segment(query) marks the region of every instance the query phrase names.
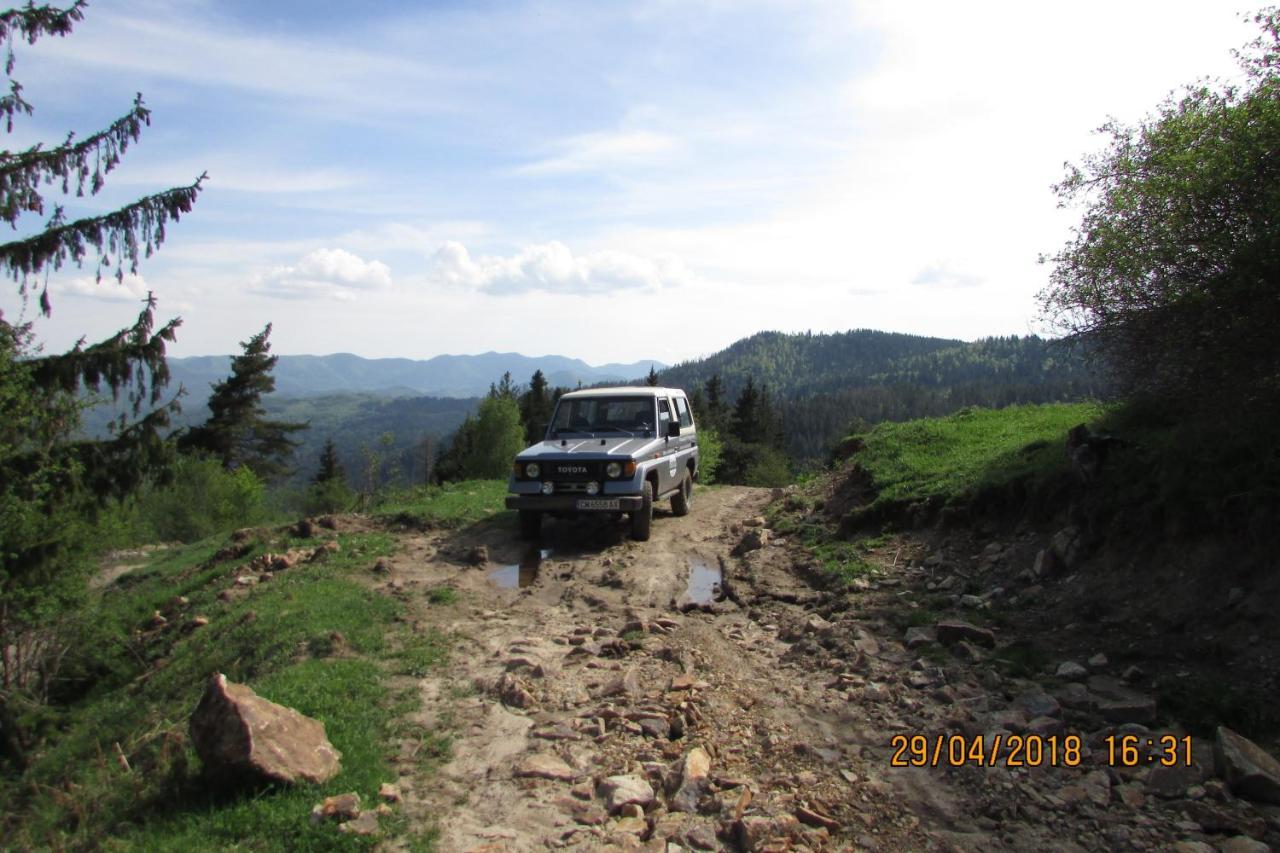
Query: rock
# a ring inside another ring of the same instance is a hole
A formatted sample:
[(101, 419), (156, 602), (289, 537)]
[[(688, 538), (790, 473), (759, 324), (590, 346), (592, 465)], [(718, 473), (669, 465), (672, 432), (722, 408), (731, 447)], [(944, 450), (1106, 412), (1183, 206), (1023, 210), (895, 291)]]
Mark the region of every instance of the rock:
[(720, 847), (713, 829), (705, 824), (699, 824), (685, 831), (683, 837), (686, 844), (694, 849), (712, 851)]
[(1059, 665), (1055, 673), (1056, 677), (1060, 678), (1067, 681), (1082, 681), (1089, 676), (1088, 670), (1083, 666), (1073, 661), (1066, 661)]
[(1218, 853), (1269, 853), (1273, 849), (1267, 844), (1246, 836), (1240, 835), (1218, 842)]
[(326, 820), (349, 820), (358, 817), (361, 812), (361, 799), (359, 794), (355, 792), (347, 793), (328, 797), (313, 808), (310, 819), (312, 824), (318, 824)]
[(524, 680), (510, 673), (504, 673), (498, 680), (494, 688), (494, 692), (502, 703), (511, 707), (526, 709), (535, 707), (537, 702), (528, 685)]
[(699, 746), (687, 752), (680, 764), (677, 789), (668, 802), (669, 810), (692, 813), (696, 812), (698, 803), (708, 787), (711, 759), (707, 752)]
[(634, 667), (627, 669), (624, 673), (605, 686), (600, 695), (604, 697), (623, 696), (633, 699), (639, 696), (640, 692), (637, 673)]
[(573, 781), (579, 774), (571, 767), (561, 759), (553, 755), (545, 753), (537, 753), (525, 757), (517, 765), (513, 772), (514, 776), (518, 778), (539, 778), (557, 781)]
[(1234, 794), (1249, 800), (1280, 805), (1280, 762), (1256, 744), (1224, 726), (1220, 726), (1216, 731), (1214, 749), (1215, 762), (1218, 775), (1222, 777)]
[(1096, 709), (1099, 699), (1091, 693), (1085, 685), (1078, 682), (1070, 682), (1054, 690), (1052, 694), (1064, 708), (1081, 711), (1091, 711)]
[(340, 824), (338, 828), (340, 832), (360, 836), (371, 836), (377, 834), (379, 830), (378, 817), (377, 813), (373, 811), (366, 811), (353, 820)]
[(1081, 530), (1072, 524), (1056, 532), (1050, 541), (1050, 550), (1056, 560), (1068, 570), (1075, 567), (1080, 561), (1083, 555), (1083, 546)]
[(644, 735), (656, 739), (669, 739), (671, 734), (671, 726), (669, 720), (665, 718), (645, 717), (637, 721)]
[(390, 568), (388, 563), (385, 559), (381, 558), (377, 560), (372, 568), (372, 573), (383, 575), (390, 573)]
[(402, 797), (401, 791), (398, 785), (391, 783), (382, 783), (379, 789), (378, 796), (387, 803), (397, 803), (401, 801)]
[(1152, 767), (1146, 781), (1146, 791), (1164, 799), (1180, 799), (1185, 797), (1187, 789), (1203, 781), (1203, 775), (1199, 768), (1180, 765), (1172, 766), (1159, 765)]
[(1090, 669), (1098, 670), (1106, 668), (1109, 664), (1109, 661), (1107, 657), (1104, 653), (1098, 653), (1088, 659), (1087, 664)]
[(1154, 698), (1138, 692), (1116, 679), (1106, 676), (1095, 675), (1088, 679), (1089, 690), (1098, 696), (1097, 712), (1108, 722), (1119, 723), (1138, 723), (1146, 725), (1154, 722), (1156, 717), (1156, 703)]
[(927, 627), (914, 626), (907, 628), (904, 640), (906, 647), (913, 650), (924, 646), (936, 642), (937, 638), (934, 629)]
[(1144, 680), (1146, 676), (1144, 671), (1139, 667), (1135, 665), (1131, 665), (1125, 669), (1121, 676), (1124, 681), (1131, 684), (1140, 682)]
[(732, 554), (738, 556), (760, 549), (769, 544), (771, 537), (769, 530), (762, 527), (758, 527), (747, 530), (738, 545), (733, 549)]
[(256, 585), (259, 583), (259, 578), (254, 575), (240, 575), (235, 578), (234, 584), (238, 587), (248, 587)]
[(989, 629), (978, 627), (961, 620), (942, 620), (935, 625), (935, 632), (938, 642), (944, 645), (949, 646), (961, 641), (973, 642), (991, 648), (995, 647), (995, 633)]
[(608, 811), (612, 814), (618, 813), (625, 804), (634, 803), (644, 808), (654, 801), (655, 795), (653, 789), (647, 780), (635, 775), (620, 775), (603, 778), (597, 790), (605, 800)]
[(751, 528), (757, 528), (766, 527), (767, 522), (764, 516), (757, 516), (744, 520), (742, 523), (744, 527)]
[(840, 831), (841, 825), (837, 820), (814, 809), (799, 805), (795, 810), (795, 816), (800, 822), (811, 826), (820, 827), (832, 832)]
[(1118, 786), (1115, 790), (1122, 803), (1129, 808), (1135, 810), (1140, 809), (1145, 805), (1146, 799), (1141, 783), (1134, 782)]
[(619, 812), (620, 817), (624, 819), (629, 818), (643, 819), (644, 815), (644, 810), (637, 804), (633, 803), (629, 803), (622, 806)]
[(186, 627), (187, 630), (194, 630), (208, 626), (211, 623), (209, 617), (201, 615), (197, 615), (187, 622)]
[(191, 741), (210, 775), (230, 780), (247, 777), (292, 784), (303, 781), (315, 784), (326, 782), (339, 772), (341, 755), (327, 739), (323, 723), (260, 697), (247, 686), (230, 682), (220, 673), (210, 677), (203, 695), (190, 720)]
[(959, 659), (967, 662), (974, 663), (980, 662), (984, 657), (983, 653), (970, 643), (966, 641), (958, 641), (951, 648), (953, 655)]
[(959, 598), (958, 603), (961, 608), (968, 609), (981, 609), (986, 603), (984, 599), (976, 595), (968, 594), (962, 594)]
[[(751, 851), (762, 849), (771, 839), (788, 839), (797, 834), (799, 830), (799, 821), (793, 815), (781, 815), (772, 818), (758, 815), (741, 817), (734, 825), (734, 834), (742, 850)], [(788, 849), (789, 846), (778, 849)]]
[(613, 830), (616, 833), (621, 833), (629, 835), (642, 836), (648, 832), (648, 824), (643, 818), (629, 817), (623, 817), (614, 825)]
[(302, 519), (295, 524), (290, 530), (291, 535), (297, 538), (311, 538), (315, 536), (317, 525), (310, 519)]
[(1243, 588), (1238, 587), (1234, 587), (1229, 590), (1227, 598), (1227, 607), (1233, 607), (1239, 604), (1245, 597), (1245, 592)]
[(468, 564), (472, 566), (483, 566), (489, 562), (489, 553), (486, 545), (478, 545), (471, 548), (468, 552), (465, 559)]
[(1065, 734), (1065, 725), (1062, 720), (1047, 716), (1040, 716), (1028, 721), (1025, 731), (1029, 734), (1041, 738), (1058, 737)]
[(1061, 707), (1055, 698), (1041, 690), (1031, 690), (1018, 697), (1015, 701), (1015, 707), (1022, 711), (1028, 718), (1047, 717), (1061, 717)]
[(1265, 819), (1255, 814), (1244, 814), (1228, 810), (1217, 804), (1204, 801), (1183, 800), (1174, 805), (1201, 826), (1205, 832), (1238, 835), (1245, 835), (1255, 838), (1261, 838), (1266, 834), (1267, 824)]

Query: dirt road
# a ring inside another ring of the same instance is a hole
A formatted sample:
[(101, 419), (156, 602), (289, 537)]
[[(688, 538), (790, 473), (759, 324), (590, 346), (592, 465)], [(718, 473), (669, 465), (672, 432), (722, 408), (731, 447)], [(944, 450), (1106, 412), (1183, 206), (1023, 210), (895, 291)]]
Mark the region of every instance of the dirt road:
[[(455, 638), (451, 662), (443, 674), (422, 680), (424, 726), (453, 731), (451, 759), (429, 775), (416, 771), (414, 739), (404, 743), (406, 810), (411, 819), (436, 825), (442, 850), (635, 849), (1158, 849), (1190, 833), (1145, 793), (1146, 777), (1106, 769), (1088, 748), (1082, 766), (891, 768), (892, 736), (1027, 730), (1031, 699), (1046, 696), (1033, 683), (1001, 678), (951, 653), (924, 655), (882, 618), (887, 607), (909, 606), (914, 582), (922, 589), (926, 544), (899, 538), (871, 557), (880, 571), (853, 591), (823, 592), (807, 582), (804, 551), (761, 528), (769, 490), (727, 487), (699, 490), (687, 518), (657, 512), (650, 542), (629, 542), (624, 527), (601, 522), (547, 522), (540, 547), (532, 550), (503, 524), (481, 524), (462, 532), (406, 533), (400, 553), (389, 561), (388, 582)], [(446, 586), (459, 591), (456, 604), (428, 604), (424, 591)], [(1054, 704), (1042, 709), (1061, 735), (1062, 711)]]

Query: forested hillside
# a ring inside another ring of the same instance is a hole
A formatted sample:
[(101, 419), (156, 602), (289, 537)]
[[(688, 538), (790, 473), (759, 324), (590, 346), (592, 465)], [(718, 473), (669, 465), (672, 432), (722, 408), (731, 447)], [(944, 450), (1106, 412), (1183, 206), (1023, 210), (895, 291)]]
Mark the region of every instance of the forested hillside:
[[(402, 358), (369, 359), (348, 353), (324, 355), (280, 355), (275, 368), (276, 392), (285, 396), (311, 396), (341, 393), (379, 393), (441, 397), (482, 397), (491, 382), (504, 373), (525, 377), (540, 369), (552, 385), (572, 388), (580, 383), (623, 382), (643, 377), (652, 367), (663, 369), (664, 363), (648, 360), (626, 364), (615, 363), (593, 366), (582, 360), (559, 355), (528, 356), (517, 353), (490, 352), (476, 355), (441, 355), (425, 360)], [(201, 356), (168, 359), (174, 386), (180, 384), (197, 396), (203, 396), (208, 385), (224, 377), (228, 356)]]
[(892, 421), (945, 414), (966, 406), (1002, 407), (1013, 404), (1080, 400), (1101, 395), (1106, 389), (1103, 376), (1089, 365), (1080, 351), (1035, 336), (987, 338), (973, 342), (864, 330), (830, 334), (761, 332), (704, 359), (683, 363), (661, 372), (661, 382), (691, 390), (705, 387), (706, 382), (718, 374), (728, 400), (737, 397), (749, 378), (767, 389), (782, 414), (785, 451), (795, 460), (806, 461), (823, 458), (832, 442), (849, 431), (851, 424)]

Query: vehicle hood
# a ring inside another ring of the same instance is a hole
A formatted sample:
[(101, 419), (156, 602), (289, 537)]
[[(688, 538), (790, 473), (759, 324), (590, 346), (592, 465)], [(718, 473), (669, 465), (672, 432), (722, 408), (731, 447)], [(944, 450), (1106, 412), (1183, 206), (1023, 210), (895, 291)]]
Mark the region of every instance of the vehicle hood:
[(611, 436), (607, 437), (567, 437), (563, 439), (545, 440), (529, 447), (518, 454), (517, 459), (525, 461), (565, 458), (637, 458), (655, 450), (663, 443), (661, 439), (650, 437)]

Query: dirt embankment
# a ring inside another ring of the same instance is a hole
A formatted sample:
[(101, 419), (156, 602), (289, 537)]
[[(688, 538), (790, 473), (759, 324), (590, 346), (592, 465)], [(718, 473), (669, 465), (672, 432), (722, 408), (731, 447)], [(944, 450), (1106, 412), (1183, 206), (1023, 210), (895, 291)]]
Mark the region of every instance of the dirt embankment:
[[(1149, 766), (1117, 767), (1104, 738), (1144, 730), (1120, 711), (1103, 720), (1097, 691), (1118, 679), (1097, 659), (1058, 684), (993, 663), (1011, 638), (933, 631), (936, 621), (965, 617), (966, 600), (952, 613), (932, 613), (921, 601), (939, 601), (941, 556), (926, 541), (905, 535), (885, 542), (868, 556), (877, 570), (848, 590), (825, 591), (810, 584), (809, 558), (796, 543), (760, 531), (770, 491), (733, 487), (698, 491), (690, 516), (656, 515), (650, 542), (628, 542), (621, 527), (587, 521), (550, 523), (534, 551), (502, 525), (479, 525), (460, 533), (408, 533), (397, 556), (387, 561), (387, 584), (456, 638), (450, 666), (421, 682), (424, 727), (452, 730), (451, 759), (432, 774), (420, 774), (414, 756), (422, 742), (407, 738), (401, 754), (408, 815), (416, 822), (436, 825), (442, 850), (639, 849), (915, 850), (1144, 849), (1276, 838), (1277, 817), (1234, 796), (1211, 773), (1207, 745), (1196, 741), (1192, 766)], [(1022, 768), (989, 756), (995, 735), (1059, 745)], [(910, 765), (916, 743), (894, 748), (897, 736), (924, 738), (924, 766), (892, 767), (895, 755)], [(457, 604), (429, 604), (425, 591), (445, 585), (459, 590)]]

